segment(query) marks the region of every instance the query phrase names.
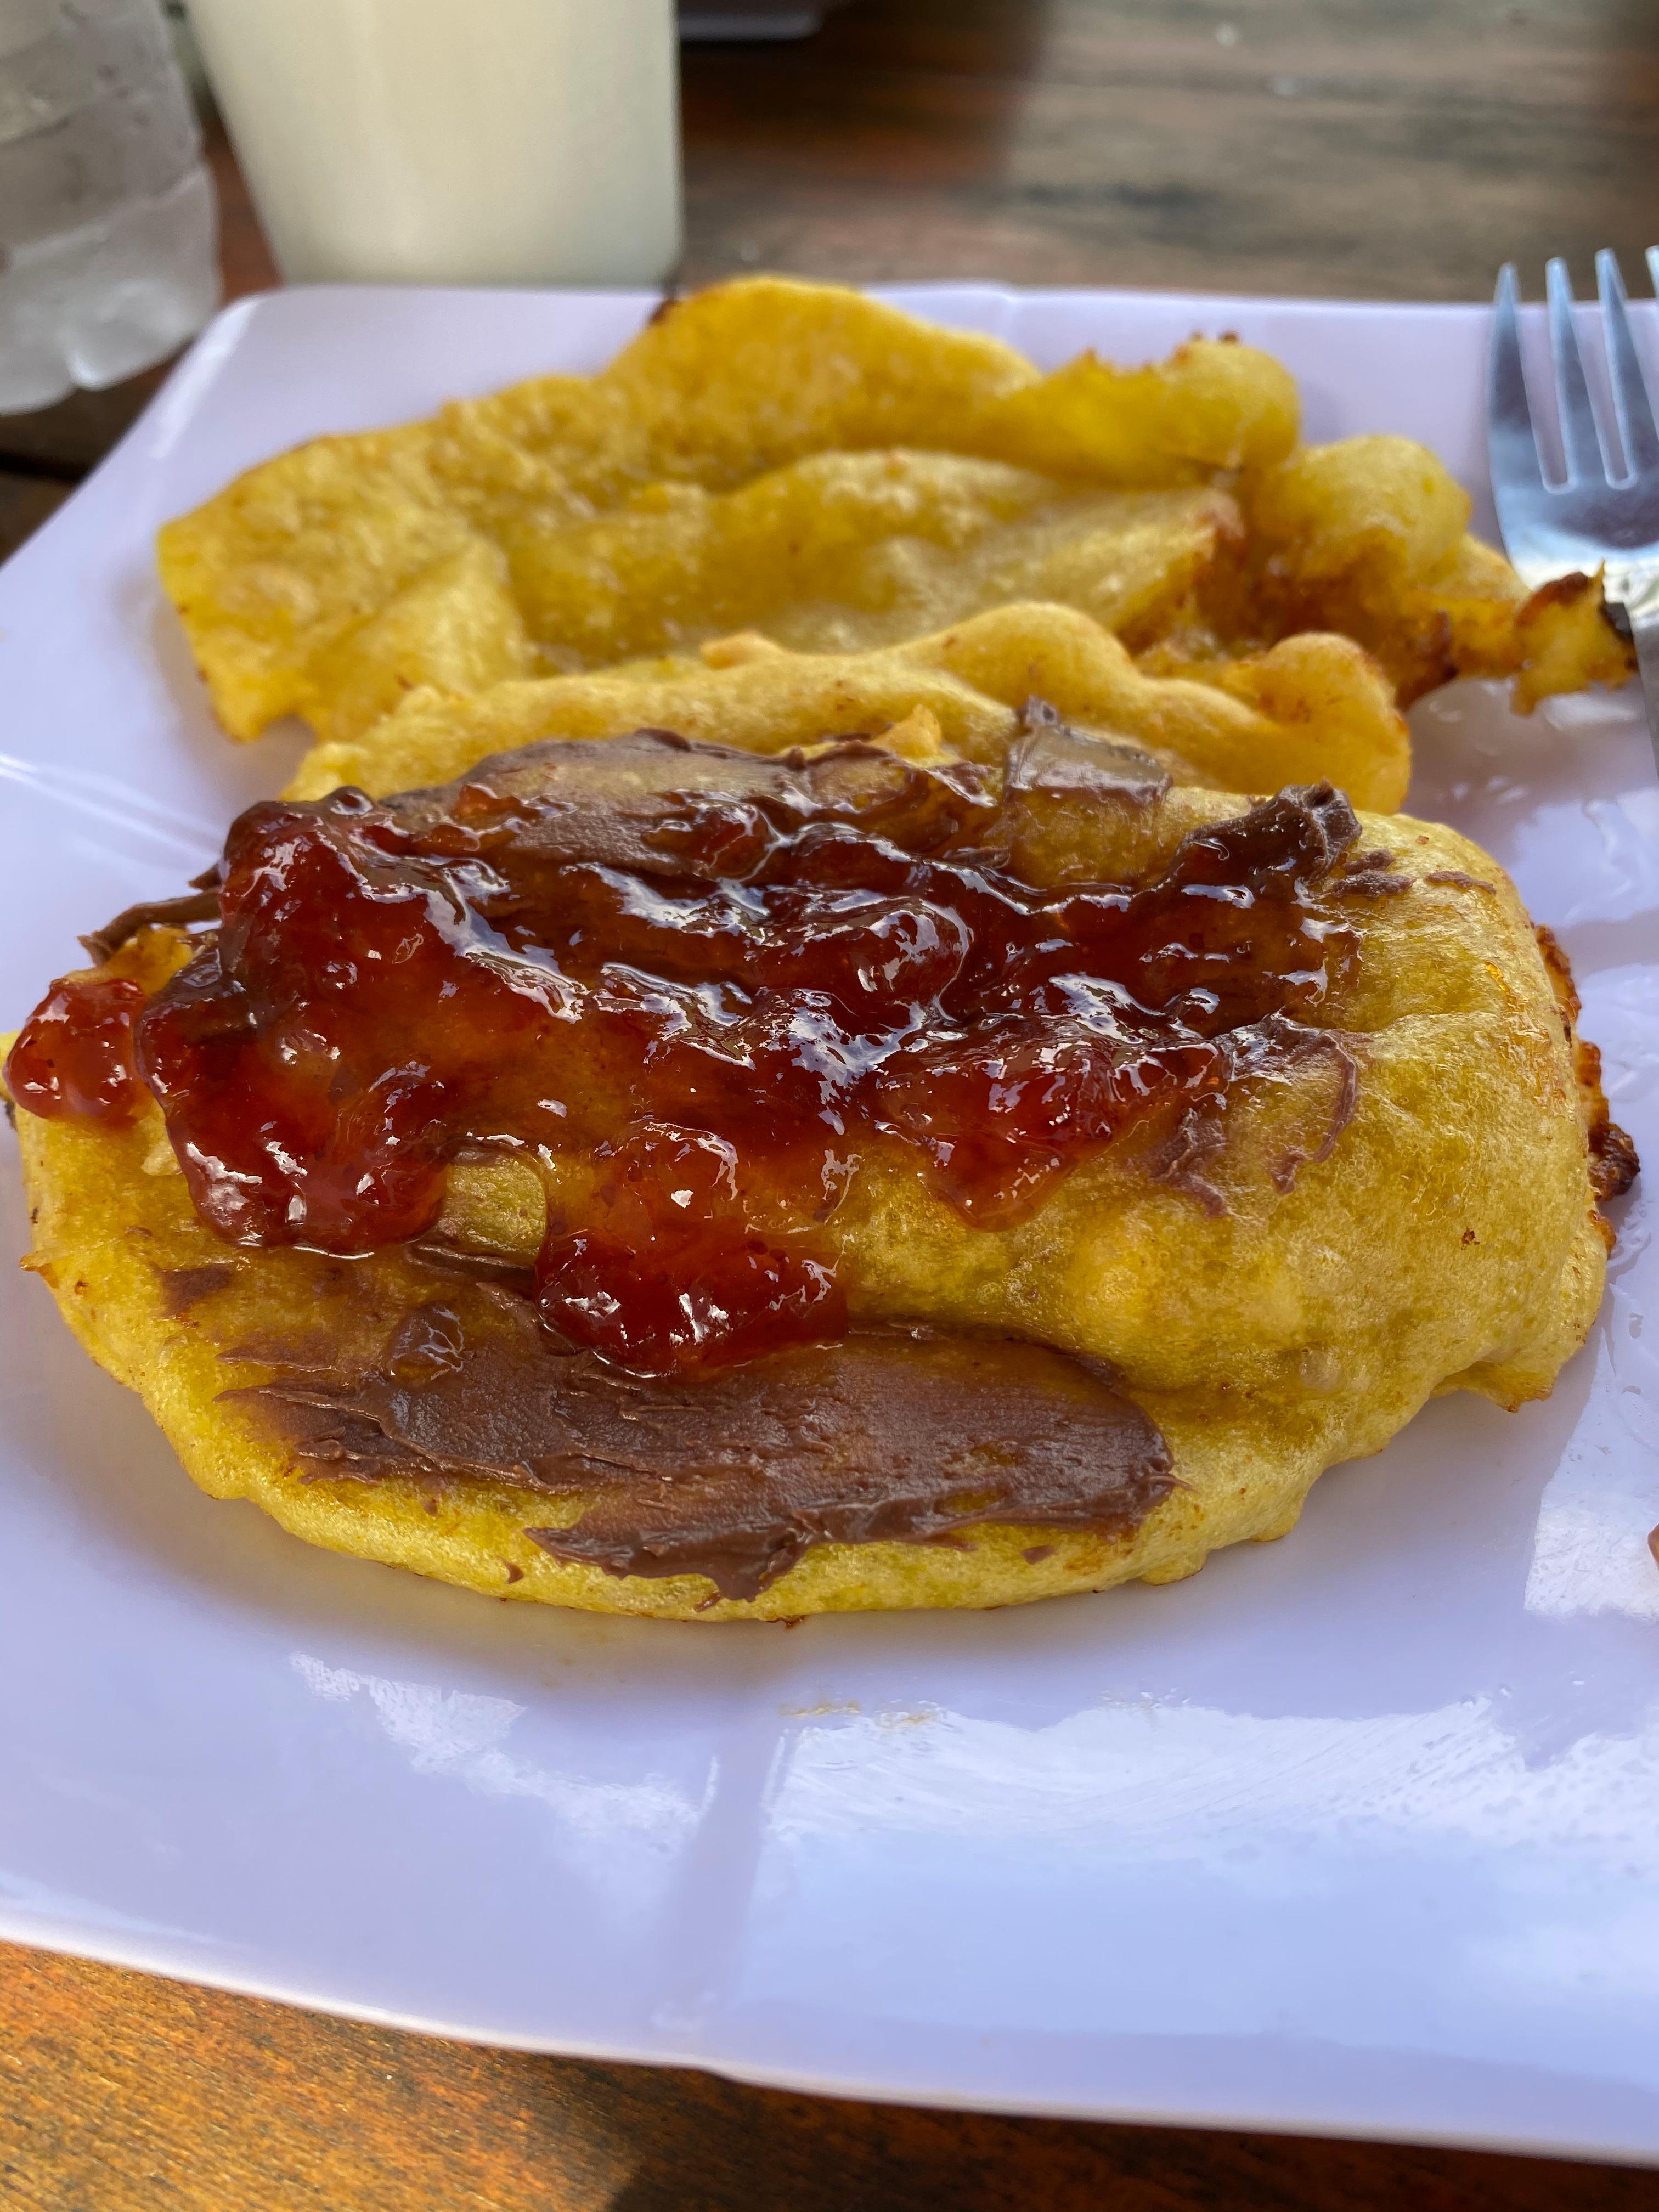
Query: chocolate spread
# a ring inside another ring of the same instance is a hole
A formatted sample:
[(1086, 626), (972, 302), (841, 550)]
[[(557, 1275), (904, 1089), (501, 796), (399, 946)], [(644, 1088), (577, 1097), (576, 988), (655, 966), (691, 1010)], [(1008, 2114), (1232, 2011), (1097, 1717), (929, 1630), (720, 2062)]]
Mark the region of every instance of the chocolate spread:
[(706, 1575), (724, 1598), (752, 1599), (818, 1542), (962, 1541), (959, 1532), (990, 1522), (1116, 1536), (1133, 1531), (1176, 1486), (1169, 1451), (1155, 1425), (1088, 1364), (1039, 1345), (920, 1332), (853, 1334), (836, 1345), (794, 1347), (690, 1377), (643, 1379), (548, 1337), (527, 1302), (497, 1291), (469, 1306), (437, 1300), (410, 1311), (373, 1370), (344, 1375), (296, 1370), (236, 1395), (254, 1406), (314, 1476), (488, 1480), (513, 1490), (584, 1501), (569, 1526), (532, 1526), (526, 1533), (556, 1558), (592, 1563), (617, 1576)]
[(125, 909), (100, 929), (82, 935), (79, 940), (94, 963), (101, 964), (142, 929), (153, 927), (182, 927), (217, 920), (219, 909), (216, 889), (204, 885), (189, 894), (167, 900), (137, 902)]

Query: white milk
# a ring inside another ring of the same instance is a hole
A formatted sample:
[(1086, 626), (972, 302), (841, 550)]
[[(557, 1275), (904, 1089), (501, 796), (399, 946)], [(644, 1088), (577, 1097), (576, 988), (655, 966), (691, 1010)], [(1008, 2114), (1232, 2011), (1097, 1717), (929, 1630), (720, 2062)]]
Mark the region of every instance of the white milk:
[(237, 151), (283, 274), (289, 279), (512, 284), (648, 284), (667, 275), (680, 252), (680, 206), (674, 0), (189, 0), (189, 12)]

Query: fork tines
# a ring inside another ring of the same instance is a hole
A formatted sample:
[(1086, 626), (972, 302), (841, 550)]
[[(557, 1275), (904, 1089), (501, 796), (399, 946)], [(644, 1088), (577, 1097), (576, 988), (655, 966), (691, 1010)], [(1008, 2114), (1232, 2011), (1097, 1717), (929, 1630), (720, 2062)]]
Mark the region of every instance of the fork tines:
[[(1564, 465), (1559, 479), (1547, 476), (1523, 367), (1517, 287), (1513, 265), (1504, 268), (1497, 288), (1489, 361), (1488, 430), (1492, 491), (1505, 549), (1523, 580), (1534, 591), (1566, 574), (1601, 573), (1607, 603), (1619, 622), (1641, 612), (1638, 653), (1652, 662), (1656, 721), (1659, 725), (1659, 428), (1635, 341), (1624, 284), (1614, 253), (1603, 249), (1596, 257), (1607, 381), (1612, 405), (1597, 410), (1580, 348), (1571, 282), (1562, 259), (1547, 264), (1547, 292), (1553, 393)], [(1650, 250), (1649, 262), (1659, 289), (1659, 250)]]
[[(1622, 466), (1598, 424), (1577, 338), (1571, 279), (1564, 258), (1552, 258), (1546, 266), (1549, 334), (1556, 402), (1566, 483), (1626, 483), (1659, 469), (1659, 428), (1631, 328), (1626, 289), (1616, 255), (1606, 248), (1596, 254), (1598, 289)], [(1506, 263), (1500, 274), (1495, 300), (1490, 400), (1494, 474), (1502, 470), (1512, 483), (1546, 483), (1522, 368), (1516, 270)], [(1659, 248), (1649, 248), (1646, 258), (1659, 295)]]

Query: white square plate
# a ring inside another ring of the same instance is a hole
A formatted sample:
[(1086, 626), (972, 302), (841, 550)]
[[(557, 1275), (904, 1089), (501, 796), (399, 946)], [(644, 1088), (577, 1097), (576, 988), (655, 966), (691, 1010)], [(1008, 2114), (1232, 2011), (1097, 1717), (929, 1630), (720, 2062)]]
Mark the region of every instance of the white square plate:
[[(682, 2063), (822, 2091), (1023, 2111), (1364, 2134), (1659, 2159), (1659, 1578), (1644, 1539), (1659, 1516), (1654, 1261), (1640, 1189), (1626, 1208), (1603, 1321), (1549, 1401), (1510, 1418), (1469, 1397), (1437, 1402), (1382, 1456), (1327, 1476), (1288, 1541), (1220, 1554), (1196, 1580), (988, 1614), (833, 1618), (779, 1629), (628, 1623), (501, 1605), (300, 1546), (249, 1507), (213, 1504), (191, 1487), (137, 1403), (90, 1366), (34, 1284), (9, 1270), (0, 1289), (0, 1935), (377, 2020), (548, 2051)], [(382, 422), (539, 369), (597, 368), (643, 318), (644, 296), (309, 290), (246, 302), (221, 316), (125, 443), (0, 576), (0, 869), (8, 1022), (77, 957), (73, 935), (134, 899), (169, 894), (211, 855), (233, 811), (285, 779), (292, 736), (237, 751), (217, 737), (151, 565), (155, 526), (299, 438)], [(1520, 722), (1492, 690), (1464, 685), (1419, 709), (1417, 804), (1485, 842), (1571, 952), (1619, 1119), (1659, 1161), (1659, 789), (1636, 697), (1571, 699)], [(1302, 380), (1310, 438), (1390, 428), (1424, 438), (1486, 502), (1480, 411), (1485, 312), (930, 287), (888, 295), (940, 320), (1000, 331), (1046, 363), (1080, 349), (1151, 358), (1195, 330), (1234, 330), (1279, 354)], [(27, 1243), (10, 1158), (0, 1164), (5, 1246)]]

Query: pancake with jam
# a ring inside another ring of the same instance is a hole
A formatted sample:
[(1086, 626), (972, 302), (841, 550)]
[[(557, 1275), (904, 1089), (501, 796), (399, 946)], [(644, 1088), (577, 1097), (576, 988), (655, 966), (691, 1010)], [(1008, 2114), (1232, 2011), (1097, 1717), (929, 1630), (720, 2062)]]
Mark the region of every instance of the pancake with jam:
[(553, 738), (477, 763), (450, 785), (374, 799), (355, 789), (250, 808), (204, 888), (88, 940), (98, 965), (54, 986), (9, 1055), (41, 1274), (93, 1356), (141, 1394), (203, 1488), (255, 1501), (303, 1538), (495, 1594), (604, 1610), (716, 1620), (870, 1607), (989, 1605), (1192, 1573), (1218, 1545), (1285, 1534), (1322, 1470), (1379, 1449), (1437, 1390), (1467, 1388), (1510, 1407), (1546, 1394), (1596, 1313), (1609, 1232), (1597, 1206), (1635, 1168), (1604, 1107), (1564, 969), (1547, 963), (1511, 887), (1486, 855), (1437, 824), (1358, 815), (1327, 784), (1251, 800), (1176, 785), (1150, 756), (1073, 731), (1036, 702), (1000, 766), (909, 756), (860, 739), (765, 756), (648, 730), (601, 744)]

